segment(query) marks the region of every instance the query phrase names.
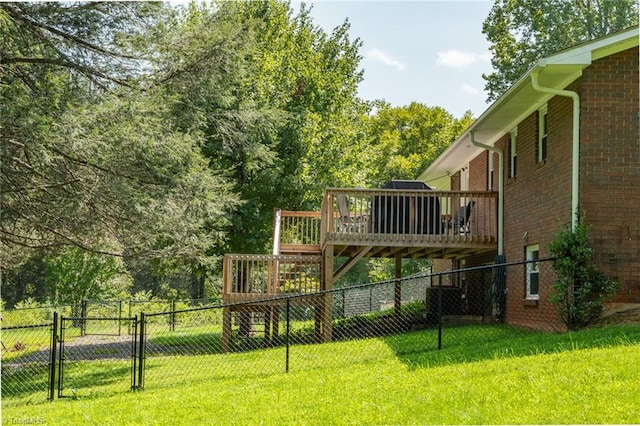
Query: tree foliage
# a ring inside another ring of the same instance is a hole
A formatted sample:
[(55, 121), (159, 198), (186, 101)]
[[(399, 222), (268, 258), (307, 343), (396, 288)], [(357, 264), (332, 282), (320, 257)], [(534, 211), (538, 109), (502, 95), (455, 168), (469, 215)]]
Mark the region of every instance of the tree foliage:
[(367, 155), (371, 159), (368, 180), (375, 188), (392, 179), (414, 179), (452, 143), (473, 122), (469, 111), (461, 119), (457, 119), (441, 107), (428, 107), (422, 104), (414, 102), (407, 106), (401, 107), (393, 107), (384, 103), (380, 105), (375, 115), (369, 117), (367, 133), (370, 141), (367, 148)]
[[(238, 204), (227, 179), (211, 167), (201, 154), (202, 134), (180, 128), (171, 94), (160, 85), (167, 74), (160, 72), (157, 62), (168, 14), (174, 13), (159, 3), (4, 3), (0, 5), (2, 28), (0, 78), (2, 162), (0, 168), (1, 187), (0, 260), (4, 270), (28, 267), (29, 259), (65, 253), (73, 247), (89, 252), (128, 257), (134, 256), (154, 263), (154, 269), (210, 267), (209, 247), (221, 244), (228, 224), (228, 212)], [(20, 285), (20, 273), (15, 271), (2, 277), (17, 278), (10, 285)]]
[(78, 308), (83, 300), (108, 300), (120, 298), (128, 294), (128, 290), (131, 285), (131, 279), (126, 270), (121, 258), (89, 252), (78, 247), (69, 247), (54, 256), (47, 256), (44, 261), (47, 268), (47, 276), (50, 287), (54, 289), (51, 301), (55, 306), (69, 304), (75, 308), (74, 316), (79, 316)]
[(171, 46), (180, 46), (165, 61), (167, 69), (184, 63), (187, 57), (194, 66), (170, 72), (165, 84), (175, 97), (178, 115), (183, 115), (183, 129), (194, 128), (205, 136), (203, 151), (212, 168), (224, 171), (244, 203), (232, 213), (227, 250), (234, 252), (264, 252), (270, 239), (273, 208), (300, 209), (317, 208), (324, 188), (347, 178), (346, 168), (361, 159), (352, 150), (360, 117), (368, 108), (355, 96), (360, 79), (358, 42), (349, 40), (347, 23), (329, 35), (314, 25), (307, 8), (303, 6), (296, 15), (287, 2), (268, 1), (263, 2), (222, 2), (209, 6), (190, 6), (177, 26)]
[[(158, 4), (96, 3), (58, 3), (16, 4), (2, 4), (9, 21), (4, 31), (1, 95), (2, 99), (2, 218), (0, 236), (8, 254), (20, 252), (14, 248), (40, 249), (71, 245), (98, 252), (105, 251), (99, 243), (107, 237), (120, 243), (111, 254), (136, 254), (150, 257), (197, 258), (205, 246), (220, 236), (221, 227), (225, 224), (225, 209), (236, 204), (228, 185), (211, 171), (199, 153), (199, 135), (177, 130), (170, 110), (166, 92), (152, 87), (142, 92), (131, 86), (139, 74), (145, 52), (132, 50), (149, 22), (158, 21), (165, 12)], [(20, 254), (13, 258), (3, 257), (5, 267), (19, 261)]]
[(550, 54), (583, 42), (604, 36), (638, 24), (638, 0), (578, 0), (574, 1), (554, 0), (537, 1), (525, 0), (496, 0), (483, 25), (483, 32), (491, 45), (493, 73), (482, 76), (486, 81), (485, 89), (488, 93), (488, 101), (495, 100), (517, 81), (539, 59)]
[(102, 88), (110, 87), (114, 84), (130, 84), (140, 73), (142, 65), (139, 60), (146, 56), (140, 42), (149, 27), (155, 25), (169, 10), (159, 2), (17, 2), (0, 4), (0, 11), (2, 40), (0, 44), (0, 66), (3, 76), (14, 82), (19, 81), (36, 93), (45, 90), (55, 72), (63, 72), (63, 77), (71, 87), (75, 85), (87, 86), (87, 82)]
[[(360, 67), (360, 40), (350, 38), (348, 20), (328, 33), (313, 23), (309, 7), (302, 5), (296, 12), (287, 1), (192, 3), (180, 11), (160, 2), (76, 2), (0, 3), (0, 187), (0, 234), (3, 295), (13, 298), (64, 299), (73, 291), (85, 297), (106, 297), (114, 283), (103, 277), (125, 269), (133, 281), (130, 290), (164, 296), (201, 297), (219, 281), (219, 257), (226, 252), (265, 252), (270, 243), (274, 207), (300, 211), (318, 208), (325, 187), (377, 186), (390, 178), (414, 178), (471, 122), (468, 115), (457, 121), (444, 110), (416, 104), (395, 109), (381, 103), (367, 103), (358, 98), (357, 88), (364, 75)], [(91, 280), (110, 284), (96, 286), (69, 278), (73, 271), (90, 271)]]

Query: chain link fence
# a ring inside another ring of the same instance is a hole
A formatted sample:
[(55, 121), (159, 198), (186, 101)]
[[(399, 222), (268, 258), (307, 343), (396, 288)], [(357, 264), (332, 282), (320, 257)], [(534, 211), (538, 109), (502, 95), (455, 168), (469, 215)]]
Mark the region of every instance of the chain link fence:
[[(51, 323), (27, 327), (2, 327), (2, 402), (51, 397), (55, 387), (58, 397), (81, 397), (106, 394), (131, 389), (170, 387), (183, 383), (232, 379), (241, 373), (243, 377), (267, 375), (368, 362), (390, 353), (410, 359), (417, 348), (406, 348), (407, 333), (419, 333), (421, 356), (436, 355), (439, 348), (461, 344), (482, 346), (495, 325), (504, 321), (522, 328), (555, 331), (561, 328), (548, 298), (554, 275), (549, 261), (497, 265), (416, 276), (384, 282), (345, 287), (318, 293), (290, 294), (230, 305), (212, 304), (195, 307), (169, 302), (146, 305), (150, 312), (144, 310), (145, 306), (130, 304), (125, 308), (106, 304), (86, 313), (121, 313), (114, 317), (61, 316), (59, 327)], [(519, 283), (515, 288), (510, 282), (510, 293), (505, 292), (507, 280)], [(523, 292), (512, 291), (519, 286)]]
[[(57, 398), (67, 398), (90, 397), (94, 395), (103, 395), (137, 388), (138, 359), (137, 354), (138, 347), (137, 318), (108, 317), (61, 317), (59, 331), (57, 338), (57, 360), (58, 366), (54, 386), (57, 390)], [(133, 330), (132, 334), (122, 333), (123, 329)]]
[(52, 305), (50, 306), (41, 306), (2, 310), (1, 315), (2, 330), (7, 329), (10, 327), (20, 327), (34, 325), (39, 325), (52, 322), (55, 311), (61, 315), (72, 316), (72, 309), (71, 305)]
[(31, 403), (53, 398), (51, 391), (51, 381), (54, 375), (51, 369), (56, 364), (52, 364), (52, 357), (55, 352), (55, 331), (58, 326), (55, 322), (33, 325), (3, 327), (1, 335), (2, 347), (1, 378), (2, 403), (14, 400), (23, 403)]
[(59, 305), (37, 306), (2, 310), (2, 327), (36, 325), (52, 321), (54, 311), (65, 317), (94, 317), (111, 318), (116, 317), (131, 318), (137, 316), (143, 311), (148, 313), (172, 311), (205, 306), (210, 306), (220, 304), (220, 297), (212, 298), (188, 299), (177, 299), (165, 300), (161, 299), (141, 300), (84, 300), (76, 305)]

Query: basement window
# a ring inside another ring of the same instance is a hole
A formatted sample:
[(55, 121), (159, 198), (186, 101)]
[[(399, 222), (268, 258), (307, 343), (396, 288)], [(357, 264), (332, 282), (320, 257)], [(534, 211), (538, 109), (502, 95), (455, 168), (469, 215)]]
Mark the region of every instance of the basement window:
[(539, 257), (539, 244), (534, 245), (530, 245), (526, 247), (526, 299), (531, 300), (539, 300), (539, 265), (538, 261)]

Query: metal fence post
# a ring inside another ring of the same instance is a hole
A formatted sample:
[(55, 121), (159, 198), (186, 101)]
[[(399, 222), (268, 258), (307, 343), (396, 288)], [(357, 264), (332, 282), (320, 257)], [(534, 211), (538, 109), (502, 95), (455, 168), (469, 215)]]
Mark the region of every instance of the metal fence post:
[(171, 306), (170, 323), (170, 331), (175, 331), (176, 315), (175, 313), (176, 309), (176, 301), (174, 298), (171, 302)]
[[(132, 300), (129, 300), (128, 303), (128, 318), (132, 318)], [(131, 335), (132, 331), (132, 326), (130, 321), (128, 324), (128, 334)], [(136, 316), (136, 321), (137, 319), (137, 314)]]
[(137, 376), (138, 378), (137, 352), (138, 340), (138, 317), (136, 316), (134, 320), (129, 319), (129, 323), (128, 328), (133, 331), (132, 346), (132, 358), (131, 381), (131, 390), (138, 390)]
[(122, 322), (122, 300), (119, 300), (118, 303), (118, 336), (122, 335), (121, 334)]
[(88, 304), (87, 300), (82, 300), (81, 305), (81, 315), (80, 313), (81, 318), (80, 322), (81, 328), (81, 336), (84, 336), (86, 332), (86, 322), (85, 318), (87, 317), (87, 304)]
[(289, 372), (290, 352), (290, 344), (289, 346), (290, 338), (290, 298), (287, 298), (286, 303), (286, 333), (285, 337), (286, 355), (286, 368), (285, 370), (287, 374)]
[(59, 336), (58, 349), (58, 373), (57, 377), (58, 397), (59, 399), (62, 395), (63, 389), (63, 376), (64, 372), (63, 368), (64, 360), (64, 332), (65, 328), (64, 323), (64, 318), (62, 315), (60, 318)]
[(440, 350), (442, 346), (442, 274), (440, 274), (438, 282), (438, 349)]
[(138, 365), (138, 380), (137, 385), (138, 389), (144, 389), (144, 369), (145, 351), (145, 347), (146, 317), (143, 311), (140, 314), (139, 338)]
[(58, 319), (58, 312), (54, 310), (53, 315), (53, 321), (51, 329), (51, 336), (50, 357), (49, 372), (48, 395), (48, 400), (52, 401), (54, 398), (56, 380), (56, 351), (57, 347)]

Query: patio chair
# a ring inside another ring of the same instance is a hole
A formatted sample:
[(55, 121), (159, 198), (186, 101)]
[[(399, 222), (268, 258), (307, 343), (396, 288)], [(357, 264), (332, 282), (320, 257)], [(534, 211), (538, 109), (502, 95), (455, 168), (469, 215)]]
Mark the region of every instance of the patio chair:
[(464, 206), (459, 207), (457, 214), (453, 216), (449, 226), (449, 228), (453, 228), (454, 232), (458, 232), (465, 235), (470, 233), (469, 221), (472, 209), (475, 204), (475, 201), (471, 201)]
[(341, 220), (341, 232), (363, 233), (366, 227), (368, 217), (365, 215), (355, 215), (351, 214), (348, 197), (344, 195), (337, 195), (336, 201)]

